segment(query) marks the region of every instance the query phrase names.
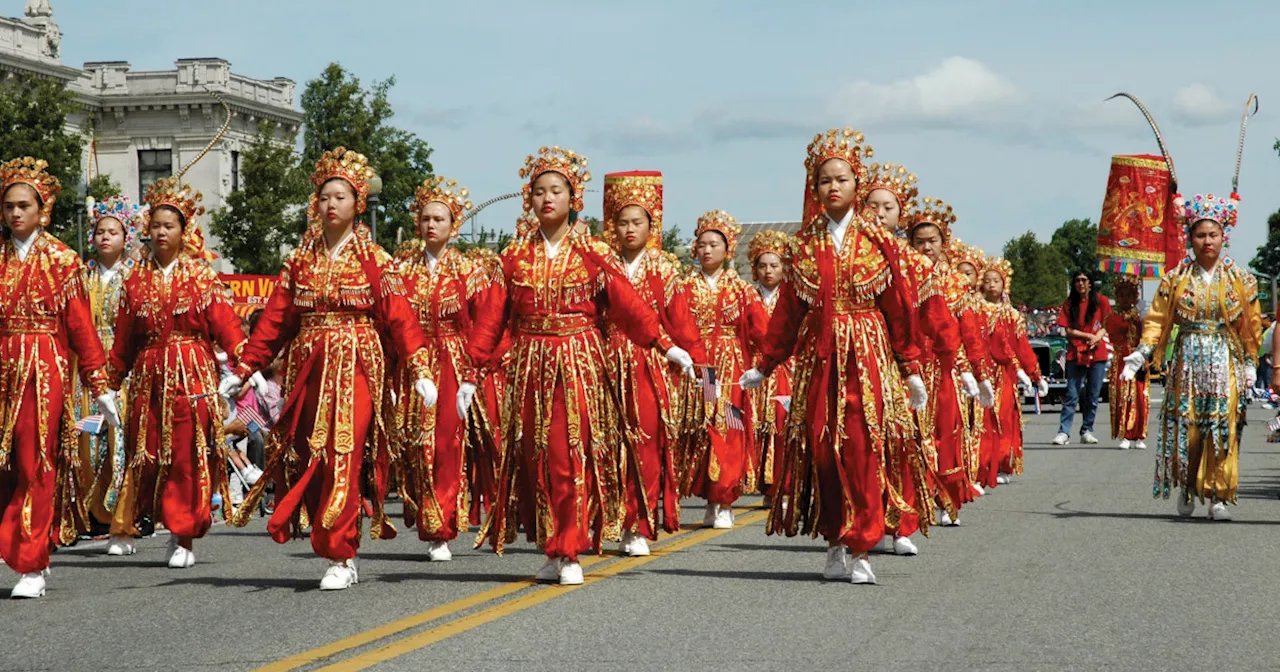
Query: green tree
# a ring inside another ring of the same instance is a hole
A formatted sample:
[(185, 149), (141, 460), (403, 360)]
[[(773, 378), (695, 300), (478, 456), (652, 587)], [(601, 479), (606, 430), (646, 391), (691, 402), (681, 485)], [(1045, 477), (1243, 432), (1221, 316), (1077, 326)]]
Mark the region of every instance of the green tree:
[(513, 234), (503, 231), (498, 231), (481, 228), (475, 240), (459, 239), (454, 244), (459, 250), (464, 251), (479, 247), (488, 247), (496, 252), (501, 252), (514, 238)]
[(325, 151), (341, 146), (364, 154), (384, 183), (380, 199), (386, 211), (378, 216), (378, 239), (385, 246), (394, 245), (397, 230), (404, 229), (403, 237), (413, 233), (412, 204), (415, 190), (433, 171), (430, 159), (432, 151), (426, 142), (411, 133), (388, 125), (394, 113), (387, 96), (395, 81), (394, 77), (375, 82), (367, 89), (338, 63), (331, 63), (318, 78), (308, 82), (301, 97), (304, 119), (302, 165), (309, 170)]
[(1014, 305), (1032, 308), (1044, 308), (1061, 305), (1067, 294), (1067, 260), (1057, 248), (1051, 244), (1041, 243), (1031, 231), (1004, 244), (1003, 257), (1008, 260), (1013, 270), (1011, 300)]
[(61, 181), (63, 192), (56, 202), (47, 230), (68, 244), (76, 246), (77, 217), (83, 215), (83, 203), (76, 197), (81, 177), (80, 168), (84, 140), (78, 134), (67, 132), (66, 118), (79, 107), (73, 94), (61, 83), (50, 78), (28, 75), (0, 78), (0, 160), (29, 156), (45, 160), (49, 165), (49, 171)]
[(1098, 273), (1097, 236), (1097, 227), (1088, 219), (1072, 219), (1061, 225), (1053, 234), (1049, 244), (1058, 251), (1065, 261), (1063, 283), (1069, 282), (1069, 275), (1082, 271), (1095, 275), (1098, 279), (1098, 287), (1100, 292), (1109, 296), (1113, 295), (1110, 274)]
[(1249, 264), (1252, 269), (1261, 273), (1273, 276), (1280, 274), (1280, 210), (1270, 215), (1267, 221), (1268, 229), (1268, 239), (1264, 244), (1258, 247), (1257, 253)]
[(87, 196), (92, 197), (98, 202), (123, 194), (120, 185), (111, 179), (110, 175), (106, 174), (99, 174), (90, 180), (87, 187)]
[(281, 247), (297, 241), (302, 225), (300, 214), (307, 202), (308, 192), (305, 171), (296, 161), (291, 145), (275, 141), (276, 125), (272, 122), (261, 122), (256, 140), (241, 154), (242, 188), (233, 192), (227, 197), (225, 206), (214, 213), (211, 222), (211, 231), (220, 238), (220, 250), (241, 272), (271, 275), (279, 273), (282, 264)]

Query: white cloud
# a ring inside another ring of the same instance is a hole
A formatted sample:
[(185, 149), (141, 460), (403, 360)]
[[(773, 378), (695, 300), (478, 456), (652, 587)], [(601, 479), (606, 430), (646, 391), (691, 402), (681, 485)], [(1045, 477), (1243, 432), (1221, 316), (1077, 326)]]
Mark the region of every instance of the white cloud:
[(846, 85), (830, 102), (828, 111), (842, 113), (861, 126), (880, 125), (897, 122), (951, 127), (990, 123), (1020, 104), (1025, 97), (1014, 84), (982, 63), (965, 57), (953, 56), (942, 61), (938, 66), (923, 74), (889, 83), (879, 83), (863, 80)]
[(1173, 120), (1186, 125), (1207, 125), (1221, 122), (1232, 118), (1234, 106), (1220, 97), (1217, 92), (1202, 84), (1196, 83), (1181, 88), (1175, 93), (1172, 103)]

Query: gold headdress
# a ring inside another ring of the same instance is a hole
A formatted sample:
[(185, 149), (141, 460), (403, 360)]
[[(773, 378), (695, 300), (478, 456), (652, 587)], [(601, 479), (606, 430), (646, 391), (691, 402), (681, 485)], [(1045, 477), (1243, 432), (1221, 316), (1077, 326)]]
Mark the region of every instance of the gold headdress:
[(695, 241), (708, 231), (714, 231), (720, 233), (725, 239), (727, 243), (727, 255), (730, 260), (736, 256), (736, 245), (741, 234), (742, 228), (731, 214), (723, 210), (707, 211), (698, 220), (694, 236)]
[(544, 146), (539, 149), (538, 154), (528, 156), (524, 167), (518, 173), (525, 182), (522, 189), (524, 200), (524, 211), (529, 212), (533, 208), (530, 199), (533, 181), (543, 174), (553, 172), (560, 174), (568, 181), (572, 192), (571, 209), (577, 212), (583, 212), (583, 201), (584, 185), (591, 180), (591, 174), (586, 169), (588, 159), (572, 150), (563, 150), (557, 146), (549, 148)]
[(428, 203), (438, 202), (446, 206), (451, 213), (452, 221), (451, 238), (456, 238), (459, 234), (463, 222), (466, 218), (466, 212), (472, 209), (473, 204), (469, 197), (469, 190), (459, 185), (456, 180), (446, 178), (442, 176), (435, 176), (426, 180), (415, 192), (415, 212), (420, 212)]
[(909, 173), (904, 166), (891, 163), (872, 163), (868, 170), (862, 192), (869, 196), (875, 189), (883, 189), (893, 194), (896, 198), (900, 208), (900, 212), (904, 214), (912, 208), (919, 193), (917, 185), (917, 176), (913, 173)]
[(152, 218), (158, 207), (164, 206), (172, 208), (182, 215), (184, 222), (184, 252), (193, 258), (208, 261), (217, 258), (204, 247), (204, 236), (196, 219), (207, 211), (200, 203), (203, 197), (201, 193), (182, 181), (177, 177), (167, 177), (157, 181), (148, 187), (144, 200), (147, 206), (142, 215), (142, 237), (147, 239), (151, 237)]
[(988, 257), (984, 263), (983, 272), (994, 271), (1001, 275), (1004, 282), (1004, 292), (1007, 296), (1010, 291), (1010, 286), (1013, 275), (1013, 270), (1009, 261), (1003, 257)]
[(973, 266), (980, 276), (985, 269), (986, 257), (985, 253), (975, 246), (964, 243), (956, 238), (952, 238), (948, 250), (948, 258), (952, 267), (956, 268), (962, 263), (968, 263)]
[(646, 246), (651, 249), (661, 249), (663, 233), (663, 182), (662, 173), (658, 171), (631, 171), (606, 174), (604, 187), (603, 228), (601, 238), (616, 250), (620, 247), (614, 227), (618, 213), (625, 208), (633, 205), (643, 208), (650, 216), (650, 235)]
[(952, 207), (941, 200), (933, 197), (925, 197), (922, 202), (916, 204), (912, 211), (904, 216), (905, 227), (908, 237), (916, 227), (926, 224), (938, 226), (944, 245), (951, 240), (951, 228), (955, 223), (957, 218)]
[(318, 194), (323, 185), (333, 179), (342, 179), (351, 185), (356, 195), (356, 213), (361, 214), (366, 211), (370, 180), (374, 177), (375, 173), (364, 155), (339, 146), (335, 150), (326, 151), (317, 162), (310, 179), (314, 188), (308, 210), (309, 221), (317, 221), (319, 217), (318, 204)]
[(57, 178), (48, 172), (48, 162), (30, 157), (23, 157), (8, 161), (0, 166), (0, 195), (16, 184), (25, 184), (36, 191), (42, 203), (40, 225), (48, 225), (53, 208), (61, 189), (61, 183)]
[(806, 189), (803, 222), (806, 224), (823, 211), (816, 197), (816, 182), (818, 170), (827, 161), (833, 159), (842, 159), (850, 165), (858, 183), (857, 203), (863, 201), (865, 196), (864, 185), (867, 172), (863, 160), (872, 158), (875, 150), (869, 145), (864, 145), (864, 134), (847, 126), (843, 129), (830, 129), (824, 134), (817, 134), (807, 148), (807, 156), (805, 161), (806, 175)]
[(762, 255), (773, 253), (783, 260), (787, 256), (790, 236), (780, 231), (774, 230), (765, 230), (757, 233), (752, 237), (748, 247), (748, 260), (753, 266)]

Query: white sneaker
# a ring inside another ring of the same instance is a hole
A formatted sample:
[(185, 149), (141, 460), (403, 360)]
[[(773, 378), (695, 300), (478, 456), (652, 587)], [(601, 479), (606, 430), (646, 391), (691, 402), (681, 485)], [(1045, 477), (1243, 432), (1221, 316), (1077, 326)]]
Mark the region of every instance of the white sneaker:
[(940, 525), (946, 527), (959, 526), (960, 524), (958, 517), (953, 520), (948, 512), (945, 508), (938, 508), (938, 519)]
[(1009, 475), (1001, 474), (997, 476), (997, 485), (1006, 485), (1011, 482), (1011, 478)]
[(641, 535), (634, 535), (631, 541), (627, 554), (632, 557), (644, 557), (650, 555), (650, 548), (647, 539)]
[(1209, 507), (1208, 514), (1209, 520), (1228, 522), (1232, 520), (1232, 517), (1227, 508), (1222, 502), (1215, 502)]
[(843, 580), (849, 576), (849, 566), (847, 550), (844, 546), (828, 547), (826, 565), (823, 572), (824, 579), (829, 580)]
[(535, 576), (535, 580), (541, 582), (553, 582), (558, 581), (560, 576), (561, 558), (548, 558), (545, 564), (538, 571)]
[(174, 569), (184, 569), (192, 567), (197, 563), (193, 551), (180, 546), (178, 546), (168, 560), (168, 567)]
[(1189, 498), (1184, 501), (1180, 494), (1179, 496), (1176, 508), (1178, 515), (1182, 517), (1190, 517), (1194, 512), (1196, 504), (1194, 498)]
[(708, 501), (704, 514), (703, 526), (708, 527), (712, 526), (716, 518), (718, 509), (718, 506)]
[(876, 578), (871, 568), (868, 558), (864, 556), (855, 559), (852, 564), (850, 577), (853, 584), (876, 584)]
[(1082, 442), (1085, 444), (1097, 444), (1098, 440), (1096, 436), (1091, 432), (1084, 432), (1081, 436)]
[(972, 488), (978, 496), (983, 496), (987, 493), (981, 484), (975, 483), (971, 483)]
[(106, 555), (111, 556), (119, 556), (132, 555), (136, 553), (136, 549), (134, 545), (132, 537), (126, 536), (117, 536), (113, 535), (110, 539), (106, 551)]
[(1130, 440), (1126, 439), (1122, 439), (1119, 444), (1119, 450), (1129, 450), (1132, 444), (1131, 444)]
[(1134, 448), (1141, 450), (1146, 450), (1147, 446), (1144, 440), (1139, 440), (1134, 444)]
[(243, 480), (247, 486), (251, 487), (256, 484), (263, 474), (263, 470), (257, 466), (252, 464), (242, 470), (244, 476)]
[(560, 585), (582, 585), (584, 581), (583, 571), (581, 565), (577, 562), (567, 560), (561, 563), (559, 572), (558, 579)]
[(452, 560), (452, 554), (447, 541), (434, 541), (429, 544), (427, 554), (428, 560), (432, 562), (446, 562)]
[(344, 561), (329, 561), (329, 565), (320, 582), (320, 590), (324, 591), (339, 590), (344, 590), (358, 583), (358, 572), (356, 567), (355, 558)]
[(43, 572), (37, 572), (22, 575), (16, 585), (11, 589), (10, 599), (25, 599), (43, 597), (46, 593), (46, 582)]
[(918, 554), (918, 549), (909, 537), (895, 537), (893, 541), (893, 550), (896, 555), (905, 556), (914, 556)]
[(733, 529), (734, 525), (734, 519), (731, 507), (718, 507), (713, 523), (713, 529)]
[(1069, 444), (1069, 435), (1065, 433), (1060, 432), (1055, 435), (1052, 441), (1052, 445), (1063, 446)]

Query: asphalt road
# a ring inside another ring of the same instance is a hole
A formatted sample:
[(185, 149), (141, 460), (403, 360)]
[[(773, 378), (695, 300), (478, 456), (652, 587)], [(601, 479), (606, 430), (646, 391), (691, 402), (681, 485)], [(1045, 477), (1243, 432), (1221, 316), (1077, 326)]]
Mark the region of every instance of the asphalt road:
[[(919, 557), (873, 556), (879, 586), (822, 582), (823, 542), (765, 536), (756, 498), (743, 500), (738, 529), (725, 533), (699, 529), (700, 502), (687, 501), (687, 529), (644, 559), (604, 558), (585, 561), (587, 584), (574, 590), (529, 583), (543, 557), (520, 542), (504, 558), (454, 545), (454, 561), (430, 565), (412, 532), (388, 542), (366, 542), (360, 561), (361, 583), (348, 591), (322, 594), (315, 588), (324, 568), (304, 540), (279, 546), (266, 537), (262, 520), (240, 530), (219, 526), (195, 547), (199, 564), (187, 571), (164, 568), (164, 536), (144, 541), (133, 558), (107, 558), (97, 544), (57, 552), (46, 599), (0, 602), (0, 670), (235, 670), (266, 669), (629, 670), (897, 669), (1006, 670), (1276, 669), (1280, 663), (1275, 619), (1280, 606), (1280, 450), (1264, 442), (1264, 421), (1272, 414), (1255, 406), (1243, 449), (1240, 503), (1230, 524), (1176, 517), (1173, 503), (1150, 498), (1153, 451), (1117, 451), (1113, 445), (1051, 447), (1057, 408), (1027, 418), (1026, 474), (965, 509), (961, 528), (939, 529), (919, 541)], [(7, 593), (15, 575), (0, 569), (0, 587)], [(1098, 426), (1105, 433), (1105, 405)]]

